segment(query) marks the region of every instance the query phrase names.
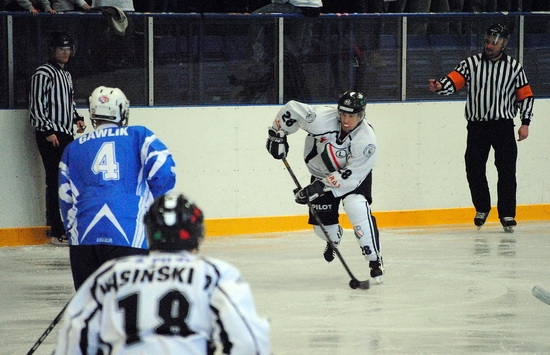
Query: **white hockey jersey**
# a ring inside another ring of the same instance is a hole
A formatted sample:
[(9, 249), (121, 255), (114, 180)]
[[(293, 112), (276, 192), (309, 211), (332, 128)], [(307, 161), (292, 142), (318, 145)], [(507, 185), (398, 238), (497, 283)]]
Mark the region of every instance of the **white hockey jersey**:
[(147, 244), (144, 225), (142, 219), (154, 199), (167, 193), (175, 187), (174, 161), (166, 146), (149, 130), (142, 126), (119, 127), (113, 124), (104, 124), (94, 131), (78, 138), (65, 148), (59, 167), (59, 194), (61, 214), (70, 245), (91, 245), (102, 244), (147, 249)]
[(265, 319), (258, 317), (249, 285), (242, 279), (238, 270), (224, 261), (202, 257), (184, 251), (177, 253), (151, 252), (149, 256), (132, 256), (106, 262), (81, 286), (66, 308), (59, 326), (56, 355), (98, 354), (113, 355), (130, 354), (134, 355), (171, 354), (201, 355), (212, 354), (217, 346), (222, 354), (257, 355), (271, 354), (271, 344), (269, 338), (269, 322)]
[(377, 143), (373, 128), (364, 120), (342, 140), (338, 139), (340, 131), (340, 124), (338, 111), (336, 107), (324, 106), (314, 106), (290, 100), (278, 113), (273, 123), (272, 127), (277, 130), (282, 130), (288, 134), (294, 133), (301, 128), (308, 133), (305, 142), (304, 159), (310, 173), (317, 178), (321, 179), (332, 192), (335, 197), (343, 196), (358, 187), (371, 171), (376, 161), (377, 155)]

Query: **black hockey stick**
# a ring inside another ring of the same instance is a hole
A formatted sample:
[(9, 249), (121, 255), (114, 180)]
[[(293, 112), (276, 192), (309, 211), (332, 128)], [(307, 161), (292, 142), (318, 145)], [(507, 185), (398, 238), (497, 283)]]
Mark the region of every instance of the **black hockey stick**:
[(543, 302), (549, 305), (550, 305), (550, 292), (546, 291), (546, 290), (539, 286), (534, 286), (532, 290), (532, 294), (538, 299)]
[[(369, 289), (370, 285), (369, 280), (359, 281), (353, 274), (343, 258), (340, 252), (336, 247), (334, 243), (331, 239), (329, 234), (312, 205), (308, 200), (307, 204), (310, 212), (316, 222), (322, 230), (330, 246), (335, 252), (348, 274), (351, 278), (349, 285), (352, 289)], [(298, 189), (302, 188), (299, 182), (289, 164), (287, 160), (284, 157), (282, 160), (289, 173), (292, 178)]]
[(32, 348), (31, 348), (27, 354), (28, 355), (33, 354), (36, 350), (43, 342), (56, 325), (61, 319), (63, 314), (69, 303), (67, 303), (55, 318), (49, 326), (35, 343)]

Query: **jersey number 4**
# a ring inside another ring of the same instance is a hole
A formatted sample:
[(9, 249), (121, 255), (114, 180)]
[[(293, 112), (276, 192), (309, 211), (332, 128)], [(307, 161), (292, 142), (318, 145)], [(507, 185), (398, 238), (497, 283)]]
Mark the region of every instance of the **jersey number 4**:
[[(186, 323), (189, 310), (189, 303), (185, 296), (180, 292), (172, 289), (159, 299), (158, 304), (158, 315), (162, 322), (159, 326), (154, 329), (155, 333), (162, 335), (173, 335), (185, 337), (196, 333), (189, 329)], [(138, 316), (140, 315), (139, 304), (139, 293), (134, 293), (118, 301), (118, 307), (124, 311), (124, 326), (126, 333), (126, 345), (131, 345), (141, 341), (140, 334), (138, 327)]]
[(102, 174), (103, 180), (117, 180), (120, 178), (119, 173), (119, 164), (116, 160), (115, 146), (115, 142), (104, 142), (96, 154), (93, 163), (92, 168), (93, 174)]

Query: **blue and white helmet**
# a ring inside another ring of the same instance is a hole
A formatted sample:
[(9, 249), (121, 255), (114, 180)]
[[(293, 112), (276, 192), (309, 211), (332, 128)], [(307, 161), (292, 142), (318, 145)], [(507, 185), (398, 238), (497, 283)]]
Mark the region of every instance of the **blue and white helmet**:
[(126, 126), (129, 115), (129, 101), (124, 94), (119, 88), (115, 88), (100, 86), (94, 90), (89, 98), (89, 104), (90, 120), (100, 120), (107, 121), (119, 124), (121, 126)]

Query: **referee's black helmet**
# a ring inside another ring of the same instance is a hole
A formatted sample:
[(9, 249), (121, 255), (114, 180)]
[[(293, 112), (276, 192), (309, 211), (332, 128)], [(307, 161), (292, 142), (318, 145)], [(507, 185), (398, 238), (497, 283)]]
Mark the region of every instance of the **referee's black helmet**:
[(204, 237), (204, 219), (202, 211), (190, 200), (181, 194), (177, 196), (165, 195), (156, 199), (149, 209), (144, 218), (149, 246), (150, 250), (172, 251), (177, 250), (190, 250), (197, 249)]
[(510, 32), (508, 28), (505, 24), (493, 24), (487, 29), (486, 34), (488, 36), (494, 36), (498, 38), (502, 38), (506, 40), (508, 40), (510, 36)]
[(73, 39), (68, 33), (64, 32), (52, 32), (49, 37), (48, 42), (48, 46), (50, 49), (50, 55), (52, 55), (55, 48), (60, 47), (71, 47), (71, 56), (73, 56), (75, 52), (75, 44)]

